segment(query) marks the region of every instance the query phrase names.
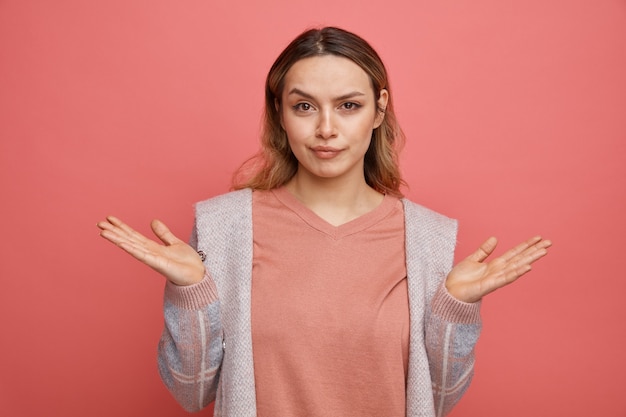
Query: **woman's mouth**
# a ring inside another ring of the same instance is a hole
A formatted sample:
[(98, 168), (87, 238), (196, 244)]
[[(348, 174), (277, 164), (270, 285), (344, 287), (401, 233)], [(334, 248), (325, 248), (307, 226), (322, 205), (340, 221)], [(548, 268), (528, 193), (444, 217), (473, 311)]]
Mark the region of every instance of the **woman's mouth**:
[(316, 156), (321, 159), (331, 159), (338, 155), (341, 151), (341, 149), (325, 146), (317, 146), (317, 147), (310, 148)]

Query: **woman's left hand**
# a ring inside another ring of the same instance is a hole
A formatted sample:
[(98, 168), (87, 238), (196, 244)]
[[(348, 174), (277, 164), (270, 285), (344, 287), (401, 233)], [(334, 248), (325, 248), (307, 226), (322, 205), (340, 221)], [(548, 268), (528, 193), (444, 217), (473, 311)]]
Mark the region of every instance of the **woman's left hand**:
[(551, 241), (536, 236), (507, 251), (501, 256), (486, 262), (486, 258), (493, 252), (497, 244), (497, 239), (492, 237), (485, 241), (478, 250), (455, 266), (449, 273), (445, 283), (448, 292), (458, 300), (469, 303), (477, 302), (484, 296), (496, 290), (513, 282), (531, 270), (531, 264), (547, 254), (547, 249), (552, 245)]

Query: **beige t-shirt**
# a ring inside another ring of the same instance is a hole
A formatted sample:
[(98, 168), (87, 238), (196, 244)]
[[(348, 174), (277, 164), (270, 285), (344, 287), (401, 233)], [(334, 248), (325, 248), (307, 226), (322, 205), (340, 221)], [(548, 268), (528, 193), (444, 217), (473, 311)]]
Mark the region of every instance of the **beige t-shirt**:
[(251, 316), (253, 355), (258, 417), (288, 416), (405, 416), (406, 402), (405, 397), (409, 339), (409, 315), (405, 260), (403, 205), (399, 199), (387, 195), (376, 209), (356, 219), (337, 227), (326, 222), (302, 204), (284, 188), (269, 191), (254, 191), (253, 196), (253, 259)]

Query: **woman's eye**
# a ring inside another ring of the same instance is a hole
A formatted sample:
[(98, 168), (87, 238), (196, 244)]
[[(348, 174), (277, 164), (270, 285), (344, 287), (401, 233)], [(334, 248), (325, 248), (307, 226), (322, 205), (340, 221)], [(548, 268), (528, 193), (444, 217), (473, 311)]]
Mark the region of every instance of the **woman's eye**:
[(308, 103), (299, 103), (294, 106), (293, 105), (294, 110), (299, 111), (303, 111), (305, 112), (310, 111), (312, 106)]
[(359, 108), (360, 106), (359, 104), (352, 102), (347, 102), (342, 104), (342, 108), (346, 110), (355, 110)]

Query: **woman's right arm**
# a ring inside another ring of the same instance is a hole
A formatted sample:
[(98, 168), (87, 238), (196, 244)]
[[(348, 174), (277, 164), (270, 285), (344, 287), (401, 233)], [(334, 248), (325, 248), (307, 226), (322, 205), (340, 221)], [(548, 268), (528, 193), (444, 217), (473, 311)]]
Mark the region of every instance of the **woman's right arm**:
[(168, 282), (166, 286), (164, 301), (165, 326), (158, 346), (158, 358), (159, 372), (164, 383), (168, 389), (185, 410), (192, 412), (201, 410), (215, 399), (223, 353), (223, 332), (220, 317), (220, 306), (214, 282), (208, 275), (200, 283), (189, 286), (176, 286)]
[(197, 411), (205, 407), (215, 398), (219, 371), (223, 355), (222, 327), (220, 317), (220, 306), (214, 281), (208, 275), (200, 257), (194, 248), (176, 237), (162, 222), (155, 220), (151, 223), (152, 230), (162, 243), (147, 238), (112, 215), (97, 224), (101, 231), (100, 235), (164, 276), (167, 280), (164, 299), (165, 327), (159, 343), (159, 372), (166, 386), (181, 405), (188, 411)]

